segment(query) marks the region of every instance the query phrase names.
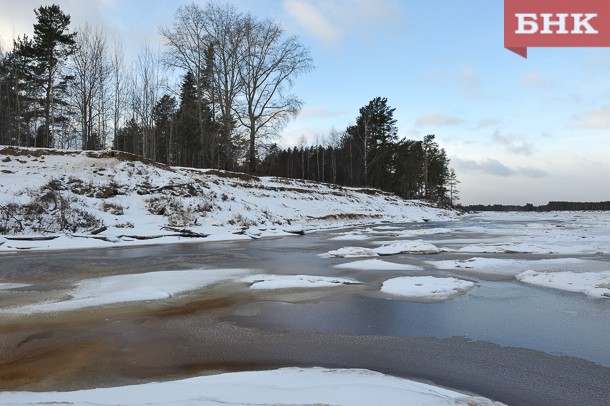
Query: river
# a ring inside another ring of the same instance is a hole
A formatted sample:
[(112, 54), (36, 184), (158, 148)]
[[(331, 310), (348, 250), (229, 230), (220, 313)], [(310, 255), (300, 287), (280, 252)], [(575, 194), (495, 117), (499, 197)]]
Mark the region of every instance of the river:
[[(474, 256), (452, 250), (470, 244), (506, 240), (508, 234), (497, 231), (528, 226), (532, 220), (518, 219), (497, 223), (472, 218), (456, 223), (397, 224), (310, 233), (303, 235), (241, 241), (191, 243), (157, 246), (70, 251), (26, 252), (0, 255), (0, 282), (30, 284), (34, 287), (0, 291), (0, 390), (66, 390), (147, 382), (216, 372), (298, 366), (357, 367), (417, 379), (483, 395), (510, 405), (608, 405), (607, 386), (610, 381), (610, 300), (523, 284), (509, 274), (437, 269), (432, 263)], [(47, 301), (79, 279), (122, 274), (187, 269), (217, 269), (246, 268), (270, 274), (289, 275), (305, 274), (356, 278), (364, 284), (330, 289), (295, 289), (254, 292), (241, 284), (224, 284), (194, 291), (172, 299), (86, 308), (78, 311), (27, 315), (7, 315), (1, 310), (33, 300)], [(419, 271), (348, 270), (333, 267), (351, 260), (319, 255), (346, 246), (375, 247), (379, 242), (406, 238), (399, 231), (423, 229), (441, 229), (440, 233), (418, 234), (417, 238), (451, 249), (435, 255), (400, 254), (383, 259), (422, 267)], [(435, 303), (414, 302), (381, 294), (379, 289), (383, 280), (404, 275), (453, 276), (475, 282), (478, 287), (452, 300)], [(476, 257), (522, 259), (581, 259), (602, 268), (610, 263), (607, 253), (551, 254), (486, 253)], [(366, 230), (369, 240), (336, 240), (338, 233), (360, 232)], [(571, 226), (556, 218), (537, 223), (544, 225)]]

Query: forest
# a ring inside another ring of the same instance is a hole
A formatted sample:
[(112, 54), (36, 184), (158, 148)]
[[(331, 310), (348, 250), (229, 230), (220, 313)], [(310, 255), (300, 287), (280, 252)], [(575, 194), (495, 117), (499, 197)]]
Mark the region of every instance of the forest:
[(145, 44), (135, 56), (128, 58), (119, 39), (109, 40), (103, 30), (85, 24), (73, 30), (70, 17), (58, 5), (42, 6), (34, 11), (36, 18), (33, 37), (17, 36), (9, 50), (0, 48), (0, 144), (31, 147), (98, 150), (110, 148), (128, 152), (171, 165), (241, 171), (253, 174), (305, 179), (351, 186), (374, 187), (408, 198), (426, 199), (451, 206), (459, 199), (457, 178), (443, 149), (432, 134), (421, 140), (400, 139), (393, 109), (386, 98), (376, 96), (355, 113), (355, 123), (340, 131), (332, 130), (309, 145), (304, 138), (296, 147), (285, 148), (277, 144), (278, 136), (288, 121), (297, 115), (304, 102), (291, 92), (295, 79), (315, 68), (310, 52), (295, 36), (289, 36), (278, 23), (270, 19), (260, 19), (231, 5), (190, 3), (177, 7), (172, 25), (158, 28), (164, 45), (157, 51)]

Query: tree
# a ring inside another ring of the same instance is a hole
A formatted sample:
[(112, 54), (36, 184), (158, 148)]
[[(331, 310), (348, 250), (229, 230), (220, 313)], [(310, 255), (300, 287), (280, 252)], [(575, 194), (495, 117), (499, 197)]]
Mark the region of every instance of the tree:
[(61, 116), (56, 117), (53, 112), (54, 104), (66, 104), (62, 97), (65, 93), (68, 77), (60, 73), (67, 59), (74, 51), (76, 33), (69, 33), (70, 16), (63, 13), (58, 4), (49, 6), (42, 6), (35, 11), (37, 22), (34, 26), (34, 35), (32, 45), (26, 49), (33, 62), (33, 72), (43, 92), (42, 102), (44, 113), (44, 121), (40, 146), (49, 148), (52, 144), (52, 128), (54, 121), (66, 119)]
[(257, 157), (257, 142), (269, 135), (275, 134), (292, 117), (298, 112), (302, 103), (297, 97), (288, 93), (292, 86), (294, 80), (299, 74), (313, 70), (313, 63), (308, 49), (301, 45), (296, 36), (285, 37), (283, 29), (276, 23), (270, 20), (257, 21), (251, 14), (243, 18), (243, 40), (241, 44), (239, 55), (240, 62), (239, 75), (242, 87), (240, 101), (233, 107), (237, 118), (247, 131), (249, 142), (248, 167), (250, 173), (256, 173)]
[(204, 111), (205, 95), (206, 90), (209, 86), (209, 75), (210, 71), (207, 66), (209, 59), (206, 54), (211, 46), (211, 41), (205, 28), (207, 20), (202, 9), (194, 3), (179, 6), (175, 14), (175, 21), (171, 28), (160, 28), (160, 32), (166, 41), (166, 47), (165, 62), (170, 66), (179, 68), (190, 74), (193, 81), (196, 95), (193, 101), (199, 106), (195, 111), (197, 115), (199, 135), (200, 139), (198, 145), (200, 150), (194, 151), (201, 154), (199, 161), (204, 165), (208, 155), (206, 137), (206, 131)]
[(37, 126), (36, 119), (41, 116), (41, 112), (36, 101), (38, 90), (37, 84), (32, 76), (34, 71), (33, 62), (30, 56), (33, 43), (26, 35), (13, 41), (13, 47), (11, 51), (5, 54), (0, 66), (0, 85), (2, 89), (2, 121), (0, 128), (5, 143), (22, 146), (34, 146)]
[(197, 101), (197, 94), (195, 80), (193, 75), (189, 70), (182, 81), (180, 96), (180, 104), (177, 112), (176, 123), (177, 134), (176, 138), (177, 146), (177, 163), (182, 166), (197, 166), (201, 139), (199, 137), (199, 131), (198, 110), (200, 107)]
[(449, 171), (448, 167), (449, 161), (446, 156), (445, 150), (438, 145), (435, 140), (435, 135), (428, 135), (424, 137), (422, 148), (423, 148), (423, 160), (424, 190), (423, 196), (428, 199), (435, 201), (443, 201), (446, 197), (447, 190), (446, 187), (449, 176)]
[(449, 174), (447, 181), (448, 181), (448, 185), (450, 193), (450, 205), (454, 207), (455, 202), (459, 200), (459, 192), (457, 188), (458, 184), (461, 183), (457, 178), (457, 176), (454, 169), (452, 168), (451, 167)]
[(348, 128), (347, 133), (356, 140), (355, 144), (361, 156), (362, 182), (367, 185), (387, 189), (390, 185), (392, 156), (394, 152), (397, 140), (397, 133), (396, 120), (392, 117), (395, 110), (387, 105), (387, 98), (376, 97), (365, 106), (361, 108), (355, 125)]
[(86, 24), (80, 31), (76, 41), (75, 50), (73, 56), (73, 90), (75, 105), (77, 109), (81, 129), (82, 149), (101, 149), (105, 147), (104, 127), (99, 123), (105, 123), (107, 114), (105, 106), (106, 90), (111, 71), (111, 67), (107, 59), (107, 47), (106, 40), (101, 30), (94, 30)]
[(172, 163), (172, 157), (176, 154), (172, 151), (174, 132), (174, 119), (176, 108), (176, 99), (166, 94), (159, 100), (154, 110), (155, 132), (156, 144), (157, 146), (156, 155), (153, 160), (168, 164)]

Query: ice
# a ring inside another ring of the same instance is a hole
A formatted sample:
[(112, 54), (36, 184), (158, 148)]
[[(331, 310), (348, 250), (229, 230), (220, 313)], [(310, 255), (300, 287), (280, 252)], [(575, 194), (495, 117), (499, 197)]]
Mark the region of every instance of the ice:
[(603, 297), (610, 298), (610, 271), (604, 272), (583, 272), (579, 273), (573, 272), (537, 272), (532, 270), (528, 270), (517, 275), (516, 279), (522, 282), (539, 286), (568, 291), (573, 292), (578, 292), (595, 297)]
[(394, 255), (402, 253), (409, 254), (436, 254), (442, 251), (433, 244), (425, 242), (421, 240), (417, 240), (415, 241), (402, 241), (386, 244), (372, 250), (379, 255)]
[(59, 299), (55, 301), (38, 303), (5, 309), (1, 310), (4, 312), (21, 314), (34, 313), (43, 313), (73, 310), (90, 307), (120, 303), (166, 299), (171, 298), (179, 294), (222, 282), (233, 280), (252, 271), (241, 269), (201, 269), (199, 270), (164, 271), (112, 276), (92, 279), (87, 279), (77, 282), (74, 288), (64, 293), (69, 296), (66, 300)]
[(337, 250), (328, 251), (327, 256), (343, 258), (349, 258), (370, 257), (374, 257), (379, 255), (372, 249), (361, 247), (344, 247)]
[(8, 290), (15, 289), (23, 287), (29, 286), (28, 284), (10, 283), (0, 283), (0, 291), (3, 290)]
[(70, 392), (0, 392), (0, 404), (8, 406), (31, 406), (43, 404), (69, 404), (105, 406), (115, 405), (132, 406), (178, 405), (187, 406), (214, 406), (271, 405), (302, 406), (311, 405), (360, 406), (380, 405), (389, 406), (420, 405), (425, 406), (501, 406), (501, 403), (422, 383), (361, 369), (287, 368), (277, 370), (229, 373), (199, 377), (177, 381), (137, 385), (113, 388), (103, 388)]
[(387, 280), (382, 284), (381, 291), (389, 294), (403, 297), (408, 299), (424, 301), (442, 301), (454, 298), (461, 295), (476, 286), (475, 283), (451, 277), (443, 278), (428, 276), (414, 276), (412, 277), (406, 276)]
[(242, 281), (251, 284), (250, 288), (260, 290), (286, 289), (293, 288), (315, 288), (336, 287), (345, 285), (360, 284), (361, 282), (351, 278), (340, 278), (306, 275), (281, 275), (259, 274), (243, 278)]
[(335, 268), (344, 269), (364, 270), (385, 271), (415, 271), (422, 270), (422, 268), (418, 266), (406, 264), (402, 264), (376, 259), (356, 261), (335, 265)]

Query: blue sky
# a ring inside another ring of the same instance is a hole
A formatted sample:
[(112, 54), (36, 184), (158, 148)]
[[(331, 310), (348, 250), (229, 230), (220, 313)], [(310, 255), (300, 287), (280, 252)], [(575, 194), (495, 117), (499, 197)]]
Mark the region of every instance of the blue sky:
[[(527, 60), (503, 48), (503, 0), (231, 0), (237, 7), (263, 17), (272, 17), (282, 24), (288, 33), (298, 35), (311, 51), (317, 69), (298, 79), (293, 91), (305, 101), (302, 113), (285, 128), (280, 143), (295, 146), (303, 135), (311, 142), (334, 129), (341, 131), (356, 120), (359, 108), (376, 96), (386, 97), (395, 111), (400, 137), (414, 139), (433, 133), (446, 150), (459, 177), (462, 203), (543, 204), (550, 200), (593, 201), (610, 200), (610, 48), (531, 48)], [(171, 24), (173, 14), (181, 1), (159, 0), (55, 0), (66, 13), (71, 14), (74, 28), (87, 22), (102, 26), (109, 36), (116, 35), (124, 41), (126, 50), (136, 51), (146, 42), (153, 46), (159, 45), (158, 26)], [(33, 9), (46, 2), (27, 0), (0, 0), (0, 40), (7, 46), (14, 35), (31, 32), (35, 18)]]

